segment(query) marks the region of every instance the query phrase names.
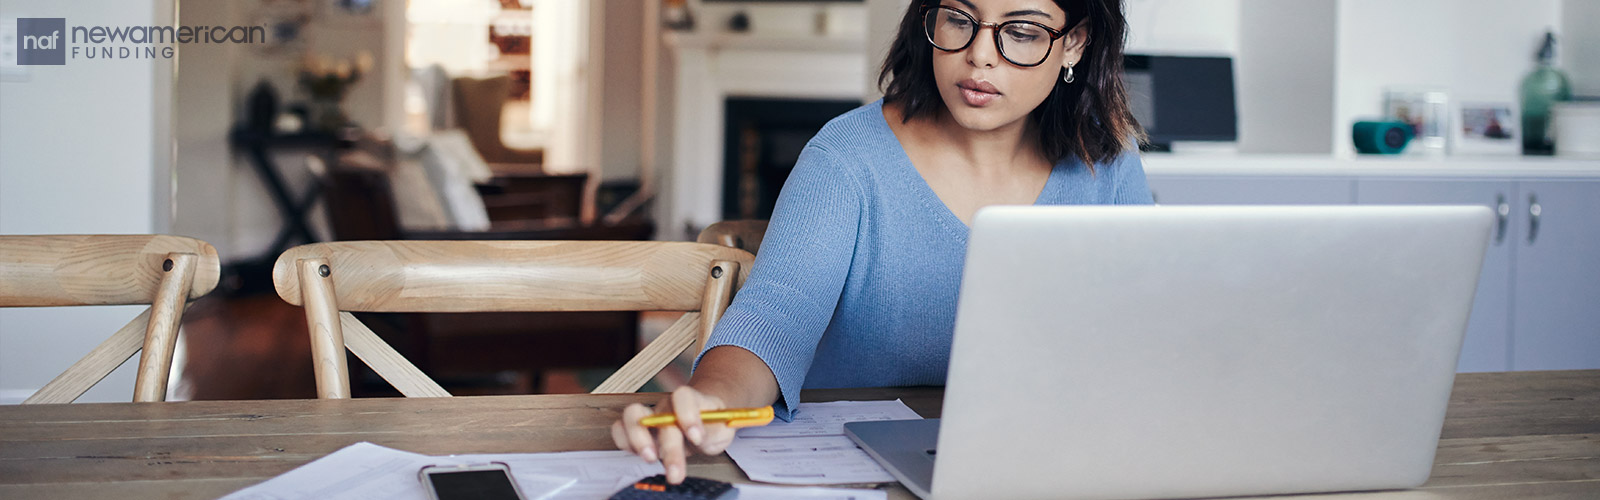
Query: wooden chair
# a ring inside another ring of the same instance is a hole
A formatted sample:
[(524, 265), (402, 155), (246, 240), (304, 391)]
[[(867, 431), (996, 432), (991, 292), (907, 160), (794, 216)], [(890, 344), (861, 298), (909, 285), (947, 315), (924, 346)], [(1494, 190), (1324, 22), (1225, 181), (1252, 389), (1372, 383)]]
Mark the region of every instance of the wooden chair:
[(211, 292), (219, 282), (220, 266), (216, 250), (204, 241), (176, 236), (154, 235), (32, 235), (24, 236), (0, 236), (0, 307), (32, 307), (147, 304), (151, 306), (22, 403), (71, 403), (142, 349), (133, 398), (134, 402), (163, 402), (181, 318), (187, 302)]
[[(519, 392), (541, 390), (554, 370), (620, 366), (639, 352), (640, 314), (636, 311), (599, 311), (579, 313), (527, 312), (479, 313), (355, 313), (358, 317), (413, 364), (447, 386), (452, 382), (487, 386), (496, 383), (516, 385)], [(369, 156), (376, 162), (359, 162), (348, 156), (337, 157), (326, 170), (324, 200), (334, 241), (381, 240), (649, 240), (655, 225), (637, 218), (613, 223), (582, 224), (580, 220), (584, 175), (572, 176), (527, 175), (495, 177), (492, 185), (477, 185), (492, 225), (488, 231), (465, 231), (449, 229), (416, 230), (402, 226), (398, 199), (416, 195), (395, 188), (403, 179), (389, 147), (381, 141), (364, 139), (358, 143), (380, 152)], [(358, 382), (374, 378), (360, 366), (352, 366), (353, 397), (392, 391)], [(362, 163), (380, 163), (377, 169)], [(506, 211), (511, 205), (523, 208)]]
[(312, 343), (315, 376), (320, 398), (348, 398), (350, 393), (345, 347), (407, 397), (442, 397), (450, 395), (353, 316), (351, 312), (616, 311), (685, 311), (677, 322), (592, 392), (597, 393), (634, 392), (688, 347), (702, 346), (741, 283), (754, 257), (746, 251), (714, 245), (681, 242), (598, 241), (359, 241), (311, 244), (292, 248), (278, 258), (272, 275), (281, 299), (305, 307)]
[(701, 243), (710, 243), (745, 250), (754, 254), (758, 252), (768, 225), (768, 220), (749, 219), (747, 220), (728, 220), (717, 222), (707, 227), (698, 234), (697, 241)]

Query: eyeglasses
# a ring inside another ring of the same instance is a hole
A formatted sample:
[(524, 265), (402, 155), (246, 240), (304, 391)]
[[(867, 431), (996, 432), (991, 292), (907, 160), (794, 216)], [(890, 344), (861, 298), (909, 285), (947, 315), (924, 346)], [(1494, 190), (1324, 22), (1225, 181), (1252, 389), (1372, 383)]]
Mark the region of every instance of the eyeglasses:
[(926, 37), (934, 47), (947, 52), (958, 52), (969, 47), (982, 27), (992, 28), (995, 43), (1002, 57), (1013, 64), (1023, 67), (1031, 67), (1041, 65), (1050, 53), (1056, 40), (1065, 35), (1064, 31), (1056, 30), (1036, 22), (1023, 20), (1014, 20), (1001, 23), (987, 23), (976, 20), (971, 14), (955, 8), (946, 6), (925, 7), (924, 24)]

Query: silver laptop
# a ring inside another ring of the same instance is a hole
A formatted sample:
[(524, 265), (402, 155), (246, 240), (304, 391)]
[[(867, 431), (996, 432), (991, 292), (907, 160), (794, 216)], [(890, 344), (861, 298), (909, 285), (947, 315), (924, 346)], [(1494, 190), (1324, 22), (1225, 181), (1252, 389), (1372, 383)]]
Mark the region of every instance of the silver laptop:
[(921, 498), (1175, 498), (1408, 488), (1424, 484), (1430, 473), (1479, 272), (1494, 218), (1487, 207), (1338, 207), (994, 207), (977, 213), (969, 244), (941, 421), (864, 422), (845, 425), (848, 434)]

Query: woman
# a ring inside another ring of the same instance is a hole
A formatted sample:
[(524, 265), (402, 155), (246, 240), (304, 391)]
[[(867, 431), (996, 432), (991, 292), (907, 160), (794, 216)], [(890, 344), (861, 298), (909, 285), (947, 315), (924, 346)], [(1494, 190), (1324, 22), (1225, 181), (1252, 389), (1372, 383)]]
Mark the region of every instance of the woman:
[(783, 189), (751, 275), (715, 329), (688, 384), (660, 402), (654, 410), (675, 412), (680, 425), (652, 431), (636, 424), (652, 410), (631, 404), (612, 430), (618, 447), (662, 462), (671, 483), (684, 479), (686, 447), (716, 455), (730, 443), (735, 433), (721, 424), (701, 424), (700, 410), (774, 405), (780, 418), (789, 420), (801, 388), (944, 385), (952, 336), (957, 293), (970, 223), (979, 207), (998, 204), (1099, 204), (1152, 202), (1134, 144), (1142, 134), (1128, 110), (1120, 75), (1125, 25), (1120, 0), (923, 0), (909, 6), (879, 78), (887, 84), (885, 98), (833, 119), (808, 143)]

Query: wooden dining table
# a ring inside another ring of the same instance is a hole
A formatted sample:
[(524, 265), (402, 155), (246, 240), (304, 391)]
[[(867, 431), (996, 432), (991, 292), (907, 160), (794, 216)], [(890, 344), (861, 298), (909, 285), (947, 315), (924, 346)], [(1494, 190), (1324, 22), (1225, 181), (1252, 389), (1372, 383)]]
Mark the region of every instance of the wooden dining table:
[[(547, 395), (396, 399), (218, 401), (0, 406), (0, 499), (65, 498), (216, 498), (270, 478), (362, 440), (422, 454), (519, 453), (614, 449), (608, 427), (629, 402), (655, 402), (661, 395), (644, 393), (613, 395)], [(1600, 499), (1600, 370), (1461, 374), (1457, 376), (1430, 481), (1419, 489), (1334, 495), (1374, 499), (1451, 498), (1480, 499), (1535, 498)], [(803, 401), (900, 399), (925, 418), (939, 416), (943, 392), (939, 387), (806, 390)], [(750, 482), (726, 455), (691, 457), (689, 474), (736, 482)], [(902, 486), (892, 484), (860, 486), (886, 489), (890, 498), (913, 498)]]

